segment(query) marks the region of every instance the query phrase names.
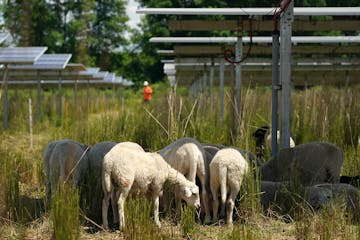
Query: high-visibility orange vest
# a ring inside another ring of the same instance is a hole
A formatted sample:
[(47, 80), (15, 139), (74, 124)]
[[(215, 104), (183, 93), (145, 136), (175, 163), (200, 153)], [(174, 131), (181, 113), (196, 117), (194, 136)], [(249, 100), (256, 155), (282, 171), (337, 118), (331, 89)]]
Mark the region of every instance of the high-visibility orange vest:
[(152, 88), (149, 86), (145, 86), (143, 92), (143, 98), (146, 102), (147, 101), (151, 100), (152, 96)]

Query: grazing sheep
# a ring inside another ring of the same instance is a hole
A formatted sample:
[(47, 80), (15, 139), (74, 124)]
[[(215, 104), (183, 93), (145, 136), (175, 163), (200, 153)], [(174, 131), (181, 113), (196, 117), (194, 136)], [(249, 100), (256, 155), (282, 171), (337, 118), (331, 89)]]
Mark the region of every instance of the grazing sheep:
[(198, 186), (192, 182), (188, 181), (183, 175), (171, 167), (159, 154), (133, 150), (125, 147), (114, 147), (105, 155), (103, 163), (102, 183), (104, 194), (102, 206), (103, 226), (107, 229), (108, 223), (107, 214), (111, 193), (113, 190), (118, 198), (119, 230), (123, 229), (125, 225), (124, 212), (124, 202), (129, 193), (142, 193), (151, 198), (153, 202), (154, 219), (156, 224), (160, 227), (159, 214), (159, 197), (162, 193), (164, 185), (167, 181), (173, 185), (173, 191), (177, 192), (188, 204), (196, 207), (200, 207), (199, 190)]
[[(272, 137), (271, 130), (269, 126), (263, 126), (259, 128), (253, 133), (253, 137), (255, 137), (256, 141), (256, 157), (260, 159), (262, 159), (266, 154), (267, 149), (271, 150), (272, 146), (271, 141), (272, 143)], [(290, 148), (295, 147), (295, 143), (292, 137), (291, 136), (289, 140), (290, 142)], [(280, 132), (281, 131), (277, 130), (277, 139), (279, 145), (280, 143)]]
[[(209, 193), (210, 192), (209, 183), (209, 165), (206, 161), (205, 153), (203, 147), (196, 139), (192, 138), (182, 138), (168, 145), (159, 151), (159, 153), (166, 161), (172, 167), (176, 170), (183, 174), (190, 182), (196, 183), (196, 178), (197, 176), (200, 182), (201, 192), (201, 199), (202, 211), (205, 210), (205, 214), (204, 223), (206, 224), (211, 222)], [(175, 203), (178, 215), (180, 212), (181, 200), (179, 194), (175, 191)]]
[(261, 181), (260, 184), (260, 188), (261, 192), (260, 199), (261, 204), (264, 210), (271, 209), (281, 214), (292, 214), (292, 210), (293, 210), (300, 204), (305, 204), (313, 210), (317, 210), (330, 202), (332, 194), (330, 190), (325, 188), (320, 188), (312, 186), (303, 187), (299, 186), (295, 186), (289, 182), (283, 182)]
[(210, 184), (213, 200), (213, 221), (216, 222), (218, 221), (218, 210), (219, 204), (218, 195), (220, 190), (221, 202), (221, 213), (224, 214), (225, 210), (225, 203), (227, 208), (226, 217), (226, 221), (228, 224), (232, 224), (233, 212), (236, 196), (238, 195), (243, 180), (248, 171), (248, 164), (244, 157), (237, 150), (230, 148), (225, 148), (218, 151), (215, 155), (213, 159), (210, 164)]
[(312, 185), (318, 183), (339, 183), (340, 173), (343, 162), (343, 150), (332, 144), (325, 142), (312, 142), (310, 143), (298, 145), (293, 148), (282, 149), (279, 153), (260, 167), (261, 180), (278, 182), (285, 181), (296, 181), (303, 185)]
[(116, 145), (116, 148), (120, 147), (124, 147), (134, 150), (142, 151), (145, 152), (145, 151), (139, 144), (134, 142), (127, 141), (125, 142), (121, 142)]
[(206, 160), (206, 162), (210, 164), (210, 163), (217, 152), (221, 149), (225, 148), (225, 146), (216, 144), (202, 143), (202, 146), (205, 152)]
[(44, 150), (44, 165), (46, 180), (46, 194), (47, 204), (50, 204), (51, 198), (51, 192), (54, 188), (58, 182), (60, 180), (64, 182), (68, 180), (71, 180), (74, 187), (79, 187), (83, 183), (85, 176), (87, 165), (87, 160), (86, 153), (89, 148), (87, 145), (68, 139), (62, 139), (64, 140), (53, 141), (47, 144)]
[(100, 225), (102, 220), (101, 210), (99, 207), (102, 203), (103, 196), (101, 176), (102, 173), (103, 157), (118, 143), (109, 141), (106, 141), (95, 144), (92, 147), (88, 152), (88, 170), (86, 176), (86, 197), (87, 207), (86, 214), (90, 219)]
[(343, 184), (339, 183), (341, 184), (318, 184), (313, 187), (315, 187), (321, 189), (326, 189), (330, 191), (331, 191), (332, 195), (330, 196), (334, 199), (339, 199), (343, 201), (344, 201), (345, 210), (349, 213), (351, 214), (352, 219), (356, 221), (360, 220), (360, 206), (359, 208), (360, 201), (360, 197), (359, 190), (355, 187), (349, 184)]
[[(210, 163), (212, 159), (219, 150), (227, 147), (223, 145), (217, 144), (202, 143), (202, 145), (204, 149), (206, 158), (206, 162)], [(230, 147), (232, 148), (239, 151), (248, 162), (249, 163), (250, 163), (252, 168), (259, 167), (263, 164), (262, 163), (252, 152), (245, 150), (240, 149), (235, 147)]]
[(344, 205), (347, 212), (351, 213), (354, 220), (359, 220), (359, 191), (351, 185), (347, 184), (320, 184), (312, 186), (309, 186), (295, 190), (291, 183), (282, 182), (260, 181), (261, 192), (260, 201), (265, 210), (270, 208), (283, 214), (289, 214), (289, 211), (294, 208), (297, 204), (301, 204), (305, 201), (312, 210), (318, 210), (330, 203), (333, 199), (344, 199), (345, 203)]

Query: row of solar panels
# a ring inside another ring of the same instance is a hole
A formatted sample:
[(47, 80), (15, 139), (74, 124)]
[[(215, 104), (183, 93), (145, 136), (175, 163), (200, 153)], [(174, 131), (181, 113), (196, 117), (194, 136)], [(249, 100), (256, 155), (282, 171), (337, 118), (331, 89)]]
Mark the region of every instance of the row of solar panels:
[[(129, 86), (133, 85), (133, 82), (124, 79), (115, 75), (115, 73), (99, 71), (101, 70), (98, 68), (88, 68), (81, 64), (71, 64), (69, 62), (73, 54), (46, 54), (47, 47), (0, 47), (0, 76), (3, 82), (6, 82), (11, 87), (21, 86), (23, 87), (35, 85), (40, 80), (42, 84), (55, 85), (60, 81), (65, 84), (81, 84), (85, 82), (95, 86), (105, 86), (114, 85)], [(0, 43), (4, 42), (9, 35), (8, 33), (0, 33)]]

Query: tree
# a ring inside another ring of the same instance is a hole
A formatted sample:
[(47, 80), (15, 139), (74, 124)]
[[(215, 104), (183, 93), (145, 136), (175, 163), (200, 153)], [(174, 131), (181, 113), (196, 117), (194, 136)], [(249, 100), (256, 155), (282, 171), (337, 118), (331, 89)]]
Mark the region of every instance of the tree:
[(48, 52), (61, 53), (73, 53), (72, 61), (78, 62), (88, 65), (96, 64), (104, 70), (108, 70), (113, 54), (113, 50), (126, 43), (124, 35), (127, 28), (126, 23), (128, 19), (125, 10), (125, 0), (17, 0), (9, 0), (5, 2), (4, 9), (5, 26), (11, 33), (15, 40), (15, 44), (19, 46), (38, 46), (43, 45), (48, 47)]
[(91, 30), (96, 18), (93, 9), (95, 8), (96, 4), (95, 0), (77, 0), (68, 5), (72, 16), (68, 24), (66, 35), (68, 40), (66, 43), (67, 51), (73, 53), (73, 61), (81, 63), (85, 65), (92, 65), (93, 61), (89, 51), (93, 37), (91, 34)]
[(129, 27), (125, 24), (128, 20), (125, 7), (126, 2), (123, 0), (97, 0), (95, 9), (96, 19), (92, 28), (91, 50), (91, 54), (96, 57), (95, 64), (103, 69), (109, 69), (109, 65), (110, 67), (114, 49), (127, 44), (126, 40), (124, 36), (125, 32)]

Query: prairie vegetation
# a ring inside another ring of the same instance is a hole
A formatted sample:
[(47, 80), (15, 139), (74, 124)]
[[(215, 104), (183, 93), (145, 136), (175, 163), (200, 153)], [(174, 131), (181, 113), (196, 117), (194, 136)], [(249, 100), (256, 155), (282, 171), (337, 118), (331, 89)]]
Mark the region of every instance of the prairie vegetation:
[[(266, 87), (250, 88), (243, 88), (242, 101), (242, 113), (237, 135), (231, 135), (231, 109), (227, 107), (225, 111), (225, 121), (221, 125), (218, 104), (211, 110), (208, 98), (206, 108), (201, 93), (194, 101), (189, 99), (186, 89), (178, 89), (176, 93), (172, 93), (165, 84), (154, 85), (154, 100), (149, 104), (142, 104), (140, 91), (126, 90), (91, 90), (90, 106), (87, 106), (86, 91), (79, 94), (78, 105), (74, 104), (73, 90), (67, 90), (63, 96), (63, 108), (62, 117), (57, 114), (57, 97), (54, 91), (43, 92), (42, 101), (42, 114), (40, 120), (34, 115), (33, 134), (31, 138), (29, 132), (28, 97), (33, 98), (33, 114), (36, 113), (35, 94), (28, 90), (11, 90), (9, 96), (10, 102), (9, 129), (4, 129), (1, 124), (0, 167), (0, 239), (7, 239), (196, 239), (360, 239), (360, 226), (350, 221), (342, 207), (341, 199), (328, 206), (320, 211), (314, 212), (304, 203), (292, 207), (290, 214), (284, 215), (271, 211), (262, 211), (259, 201), (258, 183), (249, 177), (243, 185), (234, 215), (236, 219), (232, 228), (220, 224), (208, 226), (201, 225), (196, 219), (196, 213), (191, 209), (184, 208), (181, 221), (176, 225), (172, 220), (172, 216), (162, 216), (162, 229), (157, 229), (151, 218), (151, 207), (147, 201), (137, 198), (127, 203), (125, 213), (129, 224), (123, 232), (91, 231), (86, 226), (86, 218), (78, 205), (79, 196), (77, 192), (65, 186), (60, 186), (61, 191), (54, 198), (51, 211), (44, 206), (45, 186), (42, 157), (44, 147), (49, 141), (66, 138), (73, 139), (91, 146), (101, 141), (135, 141), (148, 150), (157, 151), (176, 139), (186, 136), (195, 138), (201, 142), (214, 143), (234, 146), (254, 152), (255, 144), (252, 134), (257, 127), (271, 123), (271, 89)], [(354, 86), (348, 90), (329, 87), (316, 87), (303, 91), (293, 91), (292, 96), (291, 130), (296, 144), (314, 141), (329, 141), (344, 149), (345, 155), (342, 175), (360, 175), (359, 141), (360, 131), (360, 86)], [(226, 89), (226, 106), (230, 106), (230, 90)], [(214, 89), (214, 103), (219, 103), (217, 89)], [(289, 193), (289, 198), (293, 198), (295, 194)], [(34, 146), (29, 146), (32, 137)], [(3, 120), (3, 110), (0, 115)]]

